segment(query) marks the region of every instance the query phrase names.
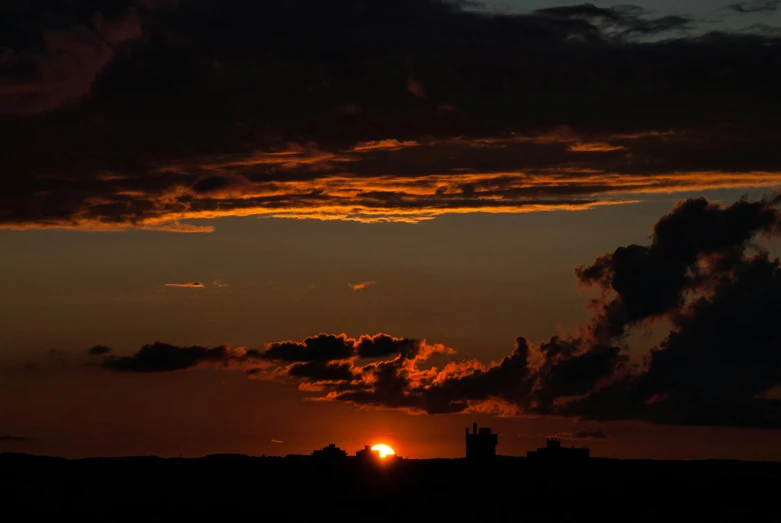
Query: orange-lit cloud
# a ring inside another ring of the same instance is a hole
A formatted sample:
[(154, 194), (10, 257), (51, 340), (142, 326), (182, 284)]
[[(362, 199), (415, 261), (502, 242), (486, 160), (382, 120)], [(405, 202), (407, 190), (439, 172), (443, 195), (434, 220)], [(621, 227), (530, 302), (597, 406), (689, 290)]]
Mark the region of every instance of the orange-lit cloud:
[[(316, 0), (299, 0), (300, 12), (315, 12), (330, 36), (313, 31), (282, 3), (241, 2), (221, 12), (227, 23), (215, 25), (199, 2), (122, 0), (114, 9), (85, 10), (69, 4), (62, 8), (63, 27), (52, 28), (46, 6), (37, 4), (10, 22), (27, 36), (0, 53), (4, 80), (0, 89), (0, 133), (5, 161), (0, 203), (0, 228), (62, 228), (99, 231), (135, 229), (180, 232), (210, 232), (215, 224), (202, 222), (232, 216), (415, 223), (451, 214), (577, 210), (642, 201), (646, 194), (722, 188), (769, 187), (781, 181), (778, 150), (781, 103), (768, 93), (779, 92), (780, 39), (761, 30), (666, 39), (657, 37), (692, 28), (696, 20), (682, 16), (656, 16), (644, 10), (579, 6), (514, 14), (464, 12), (465, 3), (430, 0), (396, 3), (397, 16), (388, 17), (381, 2), (324, 6)], [(438, 27), (460, 28), (438, 32), (436, 39), (411, 35), (405, 21), (424, 19)], [(275, 34), (284, 34), (297, 43), (283, 59), (277, 59)], [(149, 42), (168, 42), (175, 32), (178, 44), (144, 52)], [(191, 58), (185, 71), (168, 67), (185, 55)], [(277, 29), (266, 32), (245, 21), (259, 19)], [(464, 52), (463, 34), (480, 44)], [(174, 19), (158, 12), (176, 6)], [(359, 54), (351, 43), (362, 42)]]
[(165, 287), (184, 288), (205, 288), (204, 284), (200, 282), (189, 282), (185, 283), (170, 283), (164, 284)]
[(362, 282), (353, 284), (348, 284), (348, 287), (355, 291), (361, 290), (365, 288), (376, 284), (378, 282), (372, 281), (364, 281), (366, 282)]
[(414, 147), (419, 145), (419, 143), (415, 141), (400, 141), (396, 139), (388, 139), (383, 140), (364, 142), (357, 144), (350, 150), (353, 152), (363, 152), (381, 150), (387, 150), (392, 151), (401, 149), (405, 147)]
[(580, 142), (569, 146), (568, 150), (572, 152), (611, 152), (624, 149), (624, 146), (617, 146), (602, 142)]
[[(284, 148), (167, 164), (156, 169), (155, 178), (165, 182), (165, 189), (148, 192), (143, 189), (144, 180), (119, 173), (101, 173), (93, 182), (94, 192), (75, 204), (70, 215), (0, 220), (0, 227), (19, 229), (56, 227), (98, 230), (146, 229), (179, 232), (211, 232), (214, 226), (192, 222), (235, 216), (259, 216), (273, 218), (416, 223), (451, 214), (577, 211), (612, 205), (625, 205), (644, 200), (645, 195), (734, 188), (781, 186), (781, 171), (699, 169), (695, 163), (683, 169), (676, 163), (701, 144), (685, 132), (650, 132), (631, 135), (582, 136), (565, 126), (534, 134), (509, 133), (481, 138), (456, 137), (413, 140), (388, 139), (363, 142), (331, 152), (313, 144), (287, 144)], [(741, 139), (729, 134), (721, 139), (727, 142)]]

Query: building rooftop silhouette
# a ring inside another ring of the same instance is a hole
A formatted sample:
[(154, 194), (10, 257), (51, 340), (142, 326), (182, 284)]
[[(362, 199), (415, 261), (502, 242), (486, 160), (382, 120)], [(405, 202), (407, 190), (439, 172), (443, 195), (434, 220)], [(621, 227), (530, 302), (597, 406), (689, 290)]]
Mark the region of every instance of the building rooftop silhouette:
[(341, 449), (332, 443), (322, 449), (316, 450), (312, 452), (312, 457), (319, 459), (334, 461), (343, 460), (347, 458), (347, 452)]
[(369, 445), (365, 445), (363, 449), (357, 451), (355, 457), (360, 460), (376, 460), (380, 459), (380, 455), (379, 451), (372, 451)]
[(473, 423), (471, 435), (467, 426), (466, 431), (466, 458), (472, 460), (485, 460), (494, 458), (496, 455), (496, 447), (498, 443), (498, 434), (492, 433), (491, 429), (487, 427), (483, 427), (478, 430), (477, 423)]
[(546, 447), (527, 452), (527, 458), (532, 459), (543, 460), (573, 461), (588, 460), (590, 457), (590, 450), (587, 446), (576, 448), (573, 441), (572, 447), (563, 447), (559, 438), (546, 438)]
[(369, 445), (365, 445), (363, 449), (357, 451), (355, 457), (356, 460), (367, 463), (370, 462), (374, 463), (394, 461), (401, 458), (393, 454), (389, 454), (382, 458), (379, 450), (372, 450)]

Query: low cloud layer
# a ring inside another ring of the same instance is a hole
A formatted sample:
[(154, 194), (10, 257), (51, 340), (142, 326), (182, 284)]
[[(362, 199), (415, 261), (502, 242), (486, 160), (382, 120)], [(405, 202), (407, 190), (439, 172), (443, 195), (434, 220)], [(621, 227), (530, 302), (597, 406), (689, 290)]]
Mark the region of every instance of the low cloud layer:
[[(240, 369), (255, 379), (291, 379), (317, 399), (348, 402), (359, 406), (396, 409), (433, 414), (465, 412), (489, 412), (510, 415), (552, 415), (598, 420), (636, 419), (665, 424), (717, 425), (781, 428), (781, 402), (770, 393), (781, 384), (781, 337), (776, 324), (781, 312), (781, 262), (764, 250), (763, 242), (781, 233), (780, 198), (738, 202), (728, 207), (700, 198), (683, 201), (655, 223), (650, 244), (623, 246), (574, 271), (580, 284), (596, 287), (600, 294), (588, 304), (594, 316), (570, 336), (555, 336), (537, 345), (519, 335), (512, 353), (498, 362), (453, 359), (454, 349), (442, 345), (380, 333), (352, 338), (344, 334), (321, 334), (303, 340), (267, 343), (262, 349), (183, 347), (155, 343), (128, 357), (108, 356), (103, 365), (109, 370), (133, 372), (175, 371), (200, 366)], [(628, 334), (662, 319), (670, 324), (669, 334), (647, 353), (641, 368), (630, 364)], [(582, 434), (570, 437), (601, 439), (598, 433)]]
[[(154, 229), (181, 232), (208, 232), (212, 225), (190, 221), (249, 215), (296, 219), (417, 222), (448, 214), (575, 210), (634, 202), (648, 194), (729, 187), (765, 187), (781, 184), (781, 101), (781, 38), (757, 27), (733, 33), (702, 33), (698, 21), (684, 16), (657, 15), (633, 6), (601, 8), (588, 4), (550, 8), (517, 15), (479, 13), (463, 9), (466, 3), (425, 0), (334, 2), (303, 0), (294, 3), (233, 0), (58, 2), (47, 0), (19, 9), (0, 7), (0, 18), (15, 29), (0, 36), (0, 151), (7, 160), (0, 175), (0, 228)], [(740, 2), (729, 8), (730, 16), (773, 9), (775, 2)]]

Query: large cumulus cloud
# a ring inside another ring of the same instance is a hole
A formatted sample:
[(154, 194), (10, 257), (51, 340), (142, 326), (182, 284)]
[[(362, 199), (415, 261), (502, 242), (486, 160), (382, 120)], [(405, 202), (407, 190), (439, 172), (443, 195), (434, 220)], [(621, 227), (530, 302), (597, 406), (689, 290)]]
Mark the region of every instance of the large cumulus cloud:
[(519, 15), (484, 14), (463, 9), (466, 4), (434, 0), (297, 2), (80, 0), (72, 2), (8, 2), (1, 7), (0, 60), (0, 152), (6, 160), (0, 178), (0, 227), (148, 228), (203, 232), (188, 220), (238, 215), (414, 222), (452, 213), (579, 209), (633, 201), (650, 192), (672, 192), (709, 187), (767, 186), (781, 182), (779, 139), (781, 67), (780, 39), (755, 32), (701, 34), (696, 20), (673, 16), (655, 16), (631, 5), (607, 9), (586, 5), (546, 9)]

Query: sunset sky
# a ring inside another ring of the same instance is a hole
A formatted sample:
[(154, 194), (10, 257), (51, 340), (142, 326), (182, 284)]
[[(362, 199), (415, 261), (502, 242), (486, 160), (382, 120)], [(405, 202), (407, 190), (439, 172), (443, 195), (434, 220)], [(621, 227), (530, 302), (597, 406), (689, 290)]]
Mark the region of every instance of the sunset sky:
[(259, 2), (247, 0), (18, 0), (0, 5), (0, 437), (0, 450), (66, 456), (261, 454), (307, 453), (332, 442), (352, 453), (366, 444), (387, 443), (402, 457), (463, 457), (463, 430), (474, 421), (499, 433), (498, 454), (522, 455), (555, 433), (604, 457), (781, 460), (781, 264), (781, 199), (781, 1), (636, 0), (634, 7), (606, 2), (564, 6), (560, 1), (310, 0)]

